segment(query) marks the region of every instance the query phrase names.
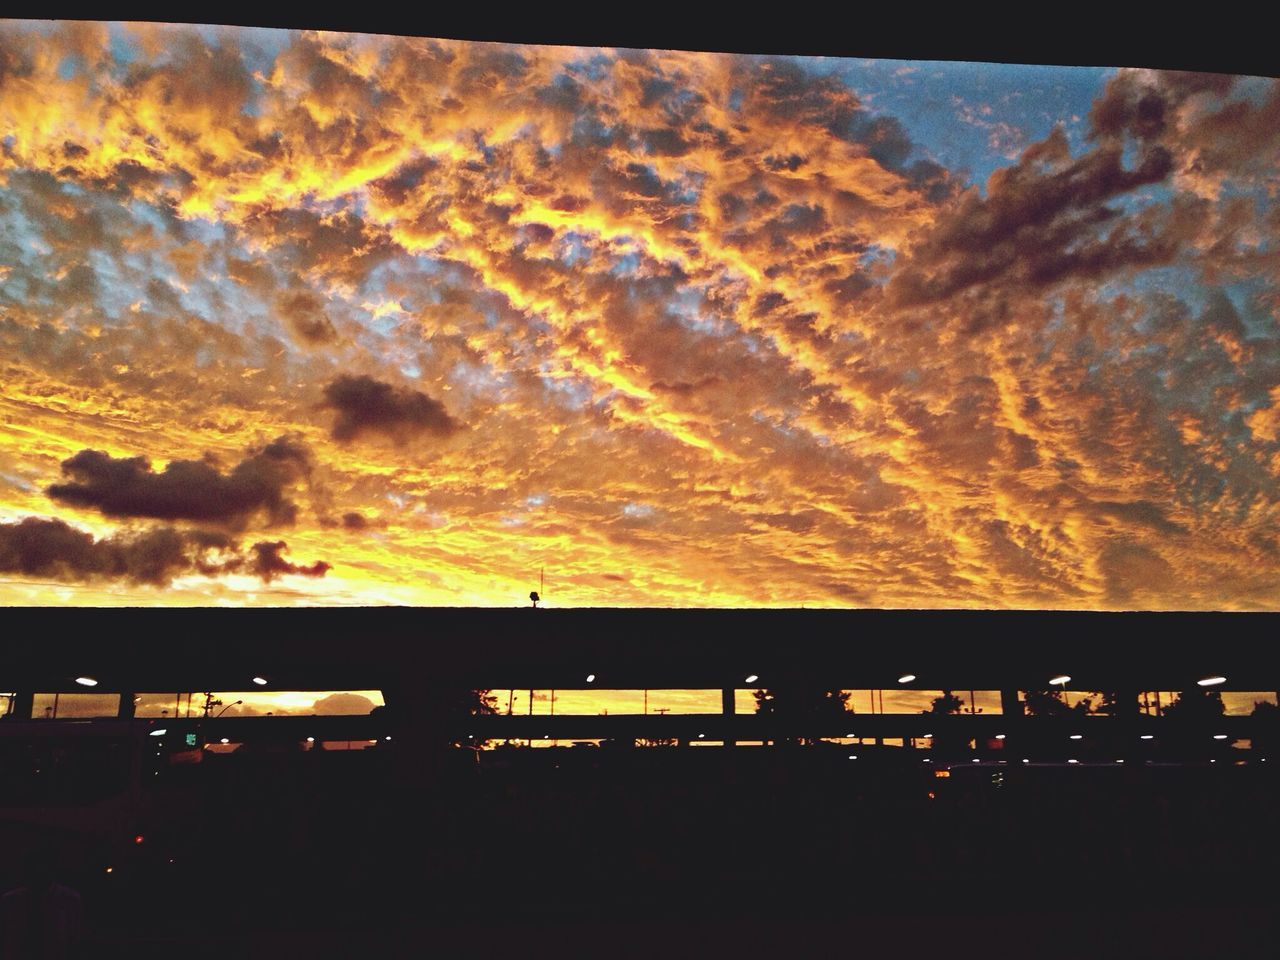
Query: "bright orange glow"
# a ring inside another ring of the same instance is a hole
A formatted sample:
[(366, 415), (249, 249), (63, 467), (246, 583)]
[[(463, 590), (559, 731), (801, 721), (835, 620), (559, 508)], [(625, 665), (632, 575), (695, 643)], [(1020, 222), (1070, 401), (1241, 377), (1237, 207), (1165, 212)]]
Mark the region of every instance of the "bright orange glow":
[[(930, 94), (897, 65), (655, 51), (608, 51), (308, 32), (11, 21), (0, 25), (0, 357), (0, 603), (48, 605), (519, 605), (537, 588), (544, 606), (990, 607), (1247, 610), (1280, 608), (1280, 386), (1276, 382), (1275, 82), (1193, 81), (1149, 71), (1044, 70), (1034, 74), (960, 64), (929, 64)], [(1143, 128), (1137, 103), (1161, 105), (1161, 130)]]

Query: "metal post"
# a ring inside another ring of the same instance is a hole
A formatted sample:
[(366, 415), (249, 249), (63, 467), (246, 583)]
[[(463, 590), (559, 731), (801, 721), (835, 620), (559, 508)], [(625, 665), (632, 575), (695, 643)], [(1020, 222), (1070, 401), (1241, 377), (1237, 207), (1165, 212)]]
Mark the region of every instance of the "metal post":
[[(736, 704), (735, 699), (735, 690), (732, 688), (724, 688), (722, 691), (722, 714), (726, 717), (732, 717), (735, 713)], [(722, 741), (725, 746), (736, 746), (736, 741), (730, 736), (726, 736)]]

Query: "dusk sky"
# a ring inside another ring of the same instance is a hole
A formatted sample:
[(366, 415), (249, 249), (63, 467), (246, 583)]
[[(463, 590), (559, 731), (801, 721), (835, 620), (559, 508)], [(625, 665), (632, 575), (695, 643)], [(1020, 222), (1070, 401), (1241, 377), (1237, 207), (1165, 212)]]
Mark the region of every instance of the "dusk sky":
[(1280, 609), (1280, 81), (1146, 71), (541, 47), (251, 29), (0, 22), (0, 604), (522, 604), (544, 574), (547, 605)]

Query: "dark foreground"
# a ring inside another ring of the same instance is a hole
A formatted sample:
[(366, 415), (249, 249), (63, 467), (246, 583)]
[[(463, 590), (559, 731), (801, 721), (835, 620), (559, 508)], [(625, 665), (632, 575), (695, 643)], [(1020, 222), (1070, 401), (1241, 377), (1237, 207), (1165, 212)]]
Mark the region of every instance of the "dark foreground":
[[(1260, 764), (1114, 767), (974, 765), (945, 775), (871, 747), (850, 762), (845, 749), (785, 748), (516, 751), (487, 754), (479, 765), (467, 750), (408, 780), (392, 751), (206, 756), (204, 763), (166, 770), (126, 833), (63, 816), (60, 826), (4, 823), (3, 849), (56, 848), (62, 880), (82, 892), (87, 918), (86, 957), (593, 956), (605, 957), (806, 956), (834, 950), (911, 957), (1021, 956), (1227, 957), (1276, 955), (1277, 790), (1272, 772)], [(5, 889), (20, 881), (18, 855), (0, 860)]]

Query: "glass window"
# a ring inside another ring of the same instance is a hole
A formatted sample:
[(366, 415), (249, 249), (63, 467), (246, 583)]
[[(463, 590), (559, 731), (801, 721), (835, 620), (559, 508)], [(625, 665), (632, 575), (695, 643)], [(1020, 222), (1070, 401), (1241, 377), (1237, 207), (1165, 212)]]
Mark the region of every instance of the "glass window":
[(346, 691), (256, 691), (176, 693), (141, 693), (134, 696), (135, 716), (150, 718), (173, 717), (181, 718), (211, 716), (276, 716), (367, 715), (374, 709), (386, 703), (380, 690)]
[(120, 694), (72, 693), (38, 693), (33, 696), (32, 718), (93, 718), (114, 717), (118, 715)]
[[(674, 714), (720, 713), (722, 709), (721, 690), (649, 690), (631, 689), (513, 690), (491, 690), (499, 714), (532, 715)], [(754, 712), (754, 700), (749, 708), (736, 706), (738, 712)], [(530, 692), (533, 697), (533, 708), (530, 712)]]

